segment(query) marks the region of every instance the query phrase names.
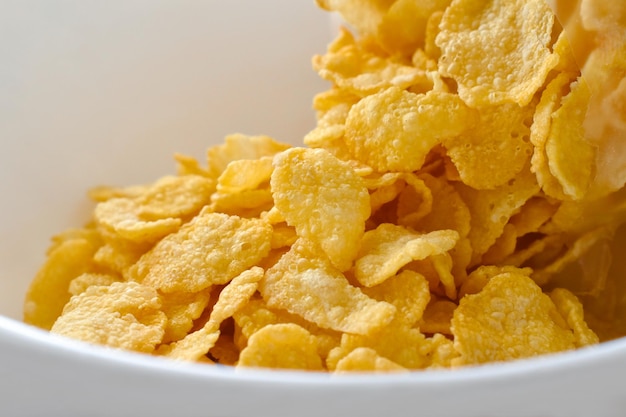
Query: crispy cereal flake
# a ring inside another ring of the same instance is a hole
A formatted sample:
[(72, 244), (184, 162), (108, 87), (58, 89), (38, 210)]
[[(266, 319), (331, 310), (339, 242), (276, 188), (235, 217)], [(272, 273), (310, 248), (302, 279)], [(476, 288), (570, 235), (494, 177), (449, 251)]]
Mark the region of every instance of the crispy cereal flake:
[(562, 318), (552, 300), (526, 275), (515, 273), (503, 273), (490, 279), (480, 293), (468, 295), (461, 299), (452, 319), (452, 331), (455, 338), (454, 347), (462, 355), (453, 362), (457, 365), (476, 364), (494, 361), (512, 360), (541, 354), (558, 352), (574, 348), (574, 335)]

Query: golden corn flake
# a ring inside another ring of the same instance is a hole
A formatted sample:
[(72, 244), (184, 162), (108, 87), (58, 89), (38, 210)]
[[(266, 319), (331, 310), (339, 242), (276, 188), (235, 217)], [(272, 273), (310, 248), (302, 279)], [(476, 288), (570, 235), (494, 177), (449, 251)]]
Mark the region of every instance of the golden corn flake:
[(147, 353), (151, 353), (162, 340), (167, 319), (164, 313), (160, 311), (161, 302), (157, 293), (154, 289), (134, 282), (117, 282), (107, 286), (92, 286), (78, 296), (72, 297), (63, 310), (62, 314), (56, 321), (52, 327), (50, 332), (92, 343)]
[(317, 5), (326, 10), (339, 12), (346, 21), (357, 28), (363, 34), (371, 34), (375, 32), (381, 21), (386, 11), (391, 7), (395, 0), (316, 0)]
[(412, 261), (425, 259), (432, 256), (444, 253), (452, 249), (458, 240), (458, 233), (453, 230), (443, 230), (422, 234), (412, 232), (403, 227), (391, 224), (381, 224), (374, 230), (366, 232), (363, 238), (358, 257), (355, 263), (355, 277), (362, 285), (369, 287), (379, 284), (395, 275), (400, 268)]
[(270, 177), (273, 170), (272, 161), (272, 157), (267, 156), (258, 159), (244, 160), (237, 160), (229, 163), (218, 179), (217, 184), (217, 191), (221, 193), (239, 193), (243, 191), (257, 189), (261, 187), (263, 183), (269, 183)]
[(507, 223), (502, 231), (502, 234), (498, 237), (494, 243), (483, 255), (480, 263), (492, 265), (497, 265), (502, 263), (507, 258), (515, 252), (517, 245), (517, 241), (518, 235), (515, 226), (509, 223)]
[(541, 197), (534, 197), (527, 201), (518, 213), (510, 218), (510, 224), (513, 225), (518, 236), (523, 236), (530, 233), (538, 232), (543, 225), (556, 213), (558, 206), (553, 202)]
[(234, 134), (226, 137), (223, 145), (216, 146), (209, 149), (207, 154), (208, 162), (208, 170), (210, 177), (217, 180), (230, 162), (245, 159), (257, 159), (266, 156), (272, 156), (289, 148), (289, 145), (278, 142), (267, 136), (248, 136), (240, 134)]
[(130, 269), (129, 274), (133, 279), (158, 289), (166, 293), (173, 292), (198, 292), (212, 285), (225, 284), (240, 273), (254, 265), (269, 253), (272, 230), (270, 225), (260, 219), (243, 219), (235, 216), (205, 211), (186, 224), (177, 232), (162, 239)]
[(243, 272), (232, 280), (220, 293), (219, 298), (212, 311), (209, 320), (205, 326), (217, 328), (221, 322), (232, 316), (235, 312), (244, 306), (256, 291), (258, 287), (258, 283), (263, 277), (264, 273), (263, 269), (257, 266)]
[(507, 183), (492, 190), (484, 190), (478, 191), (462, 184), (457, 184), (456, 188), (469, 209), (471, 217), (469, 237), (475, 257), (483, 254), (492, 246), (503, 231), (510, 218), (533, 196), (540, 190), (534, 175), (525, 169), (518, 176)]
[(595, 145), (585, 138), (584, 127), (586, 112), (591, 92), (584, 79), (580, 78), (577, 82), (573, 83), (571, 92), (563, 98), (562, 105), (552, 116), (552, 125), (545, 147), (546, 154), (550, 171), (561, 185), (564, 193), (575, 200), (583, 198), (591, 183), (594, 173), (595, 157)]
[(167, 176), (160, 179), (143, 193), (135, 199), (140, 206), (138, 210), (138, 215), (141, 219), (148, 220), (155, 220), (171, 218), (187, 218), (198, 213), (202, 207), (209, 203), (211, 195), (215, 190), (215, 181), (198, 175), (187, 175), (183, 176)]
[(271, 324), (264, 327), (250, 337), (248, 344), (241, 352), (238, 365), (246, 367), (263, 367), (283, 369), (298, 369), (312, 371), (318, 371), (323, 369), (322, 362), (317, 350), (317, 339), (305, 329), (292, 323), (284, 324)]
[(446, 10), (440, 25), (441, 31), (435, 41), (442, 51), (438, 69), (443, 75), (454, 78), (458, 84), (460, 97), (471, 107), (502, 104), (511, 101), (523, 106), (528, 104), (537, 90), (542, 86), (548, 73), (558, 62), (558, 56), (553, 55), (550, 49), (554, 15), (545, 0), (461, 0), (453, 2)]
[(344, 333), (341, 340), (341, 345), (330, 352), (327, 361), (327, 365), (330, 370), (335, 370), (340, 361), (356, 349), (362, 347), (372, 349), (381, 356), (407, 369), (422, 369), (428, 366), (429, 360), (430, 347), (425, 336), (419, 330), (394, 321), (389, 325), (374, 334), (367, 336)]
[(128, 269), (138, 261), (141, 256), (149, 250), (152, 246), (149, 242), (139, 243), (134, 242), (112, 236), (103, 236), (106, 243), (99, 248), (93, 256), (94, 263), (100, 267), (127, 277)]
[(154, 242), (178, 230), (182, 223), (180, 218), (163, 218), (155, 220), (143, 220), (141, 217), (141, 205), (134, 200), (126, 198), (114, 198), (100, 203), (96, 206), (94, 214), (96, 222), (102, 227), (124, 239), (139, 243)]
[(324, 150), (317, 149), (293, 148), (277, 156), (274, 162), (275, 168), (271, 178), (271, 187), (276, 207), (284, 216), (288, 224), (295, 227), (298, 235), (318, 244), (327, 255), (335, 267), (343, 271), (349, 268), (358, 249), (359, 241), (364, 232), (365, 221), (370, 215), (369, 195), (362, 181), (348, 165), (337, 159)]
[(31, 283), (26, 295), (24, 307), (24, 322), (46, 329), (50, 329), (57, 318), (61, 313), (65, 304), (70, 300), (69, 288), (72, 281), (92, 267), (92, 257), (98, 247), (96, 242), (82, 238), (64, 240), (48, 253), (48, 258)]
[(344, 372), (405, 372), (409, 370), (381, 356), (373, 349), (364, 347), (360, 347), (355, 349), (343, 358), (339, 360), (335, 368), (335, 372), (339, 373)]
[(185, 292), (161, 294), (162, 305), (161, 309), (166, 315), (168, 319), (162, 343), (167, 343), (179, 340), (185, 337), (190, 331), (194, 324), (194, 320), (199, 318), (209, 303), (211, 295), (209, 291), (206, 290), (195, 293), (189, 293)]
[(103, 202), (113, 198), (126, 198), (133, 199), (140, 196), (148, 190), (148, 186), (144, 185), (133, 185), (135, 186), (123, 187), (100, 186), (91, 188), (87, 193), (90, 199), (96, 202)]
[(352, 107), (346, 121), (345, 139), (351, 153), (356, 159), (364, 162), (379, 172), (390, 171), (411, 172), (421, 168), (429, 151), (443, 139), (457, 136), (473, 124), (475, 116), (456, 95), (434, 91), (424, 94), (414, 94), (394, 86), (376, 94), (366, 97)]
[(376, 213), (381, 207), (387, 203), (391, 202), (396, 199), (405, 188), (407, 184), (403, 181), (399, 180), (387, 185), (383, 185), (377, 188), (370, 194), (370, 198), (371, 212)]
[(466, 204), (454, 187), (442, 178), (438, 178), (428, 174), (422, 174), (420, 177), (428, 188), (432, 196), (431, 211), (414, 225), (415, 229), (429, 232), (437, 230), (449, 229), (456, 230), (461, 238), (466, 237), (470, 230), (470, 212)]
[(449, 5), (451, 0), (439, 0), (426, 2), (417, 0), (396, 0), (383, 16), (377, 30), (378, 39), (382, 46), (386, 50), (391, 54), (397, 53), (406, 56), (412, 56), (418, 47), (424, 46), (426, 35), (427, 22), (430, 16), (435, 12), (444, 10)]
[[(527, 164), (532, 153), (532, 146), (530, 142), (530, 130), (524, 123), (525, 118), (532, 117), (532, 112), (513, 104), (505, 104), (483, 109), (476, 127), (467, 131), (463, 135), (444, 138), (441, 143), (447, 150), (448, 154), (455, 166), (463, 183), (477, 189), (493, 189), (506, 183), (519, 174)], [(489, 169), (484, 169), (487, 164)]]
[(481, 291), (492, 277), (505, 273), (511, 273), (521, 275), (530, 276), (533, 271), (531, 268), (522, 268), (512, 265), (497, 266), (493, 265), (482, 265), (471, 272), (466, 280), (461, 287), (460, 292), (460, 296), (462, 297), (468, 294), (475, 294)]
[(449, 300), (434, 298), (426, 307), (418, 326), (420, 331), (425, 334), (438, 334), (452, 335), (451, 326), (451, 322), (454, 311), (457, 307), (457, 304)]
[(416, 272), (408, 270), (405, 270), (393, 277), (388, 279), (382, 283), (369, 288), (363, 288), (363, 292), (371, 298), (381, 301), (385, 301), (395, 306), (397, 310), (396, 316), (397, 320), (401, 321), (411, 326), (420, 320), (430, 299), (430, 294), (428, 282), (423, 276)]
[(546, 153), (546, 146), (552, 126), (552, 117), (562, 99), (565, 89), (570, 85), (573, 80), (573, 74), (565, 72), (555, 77), (548, 85), (542, 94), (541, 99), (537, 106), (531, 130), (530, 140), (534, 147), (534, 151), (531, 160), (531, 169), (535, 174), (542, 189), (548, 196), (563, 199), (565, 196), (561, 185), (550, 170), (548, 157)]
[(564, 317), (574, 334), (576, 347), (581, 347), (596, 344), (599, 342), (598, 336), (590, 329), (585, 321), (584, 316), (583, 306), (576, 296), (566, 289), (562, 288), (557, 288), (550, 292), (550, 297), (556, 306), (560, 314)]
[(398, 195), (397, 206), (397, 220), (398, 224), (413, 228), (416, 228), (422, 218), (432, 212), (433, 196), (430, 188), (426, 186), (425, 182), (420, 178), (411, 173), (407, 173), (402, 176), (407, 185)]
[(74, 296), (82, 293), (92, 286), (107, 286), (112, 284), (112, 283), (121, 281), (121, 277), (115, 275), (102, 273), (86, 272), (73, 279), (70, 283), (68, 290), (70, 294)]
[(363, 97), (383, 91), (393, 86), (403, 89), (415, 85), (428, 83), (428, 75), (421, 69), (407, 65), (401, 61), (377, 55), (372, 49), (376, 49), (377, 45), (369, 45), (363, 42), (356, 42), (353, 36), (346, 29), (341, 29), (339, 37), (329, 45), (328, 54), (321, 56), (314, 56), (313, 61), (313, 67), (323, 79), (331, 81), (340, 88), (360, 97)]
[(257, 283), (263, 275), (263, 270), (257, 266), (251, 269), (243, 272), (232, 280), (220, 293), (218, 301), (213, 307), (209, 319), (201, 329), (189, 334), (182, 339), (172, 344), (165, 352), (166, 356), (177, 359), (181, 359), (195, 361), (207, 354), (217, 341), (220, 334), (220, 326), (223, 321), (230, 317), (239, 309), (246, 304), (257, 288)]
[(260, 285), (260, 291), (269, 306), (286, 310), (318, 325), (319, 327), (358, 334), (368, 334), (388, 324), (394, 317), (396, 310), (391, 304), (369, 298), (357, 288), (351, 285), (342, 273), (332, 266), (329, 260), (315, 251), (308, 242), (298, 240), (292, 247), (274, 266), (267, 270), (265, 276)]
[(454, 347), (462, 355), (452, 363), (456, 365), (463, 365), (510, 360), (573, 349), (575, 345), (574, 335), (564, 322), (553, 302), (528, 276), (515, 273), (504, 273), (491, 278), (479, 294), (468, 295), (461, 299), (452, 319), (452, 331), (454, 335)]
[(317, 338), (318, 348), (318, 352), (322, 358), (326, 358), (330, 350), (339, 345), (341, 336), (341, 333), (327, 329), (323, 329), (299, 316), (290, 313), (284, 310), (268, 307), (264, 300), (260, 299), (251, 299), (250, 302), (237, 311), (233, 316), (237, 325), (240, 330), (240, 335), (234, 342), (241, 348), (246, 347), (248, 338), (262, 328), (269, 324), (290, 323), (296, 324), (304, 328)]
[(177, 163), (177, 174), (181, 176), (190, 175), (196, 175), (205, 177), (210, 178), (211, 176), (205, 168), (201, 166), (199, 161), (196, 158), (178, 153), (174, 153), (174, 158)]

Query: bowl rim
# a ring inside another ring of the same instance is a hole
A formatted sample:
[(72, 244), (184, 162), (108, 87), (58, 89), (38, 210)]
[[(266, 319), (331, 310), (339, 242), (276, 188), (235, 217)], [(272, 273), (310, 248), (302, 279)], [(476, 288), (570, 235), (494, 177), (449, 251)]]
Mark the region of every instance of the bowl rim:
[(258, 368), (238, 368), (220, 365), (208, 365), (190, 362), (178, 361), (156, 356), (120, 350), (92, 344), (56, 335), (9, 317), (0, 315), (0, 340), (11, 340), (11, 344), (16, 348), (27, 346), (36, 349), (44, 354), (69, 357), (78, 355), (84, 360), (94, 360), (106, 365), (127, 367), (129, 371), (168, 373), (175, 377), (189, 377), (210, 380), (229, 380), (275, 384), (285, 383), (318, 387), (343, 385), (364, 386), (374, 384), (387, 383), (413, 386), (439, 384), (447, 386), (451, 384), (486, 383), (529, 377), (538, 378), (544, 375), (611, 364), (617, 361), (626, 362), (626, 338), (621, 338), (569, 351), (543, 355), (500, 363), (493, 363), (450, 369), (430, 369), (398, 373), (356, 373), (336, 374), (325, 372), (310, 372), (294, 370), (274, 370)]

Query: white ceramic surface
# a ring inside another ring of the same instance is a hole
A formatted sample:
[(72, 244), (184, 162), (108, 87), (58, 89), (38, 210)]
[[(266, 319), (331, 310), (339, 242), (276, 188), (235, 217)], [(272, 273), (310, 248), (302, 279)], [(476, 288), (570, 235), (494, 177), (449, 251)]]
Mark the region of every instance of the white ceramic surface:
[(50, 236), (69, 226), (83, 224), (89, 204), (83, 195), (88, 187), (102, 183), (124, 185), (148, 181), (175, 169), (171, 155), (177, 151), (201, 157), (208, 145), (221, 142), (226, 133), (268, 134), (280, 140), (298, 144), (315, 119), (310, 107), (313, 94), (326, 88), (310, 68), (310, 56), (324, 50), (329, 38), (328, 15), (316, 9), (313, 0), (58, 0), (0, 0), (0, 287), (0, 416), (191, 416), (236, 417), (326, 416), (533, 417), (625, 417), (626, 341), (619, 341), (580, 351), (509, 364), (446, 372), (415, 373), (410, 375), (333, 377), (301, 373), (240, 371), (219, 367), (184, 364), (105, 349), (55, 337), (19, 322), (24, 291), (42, 260)]

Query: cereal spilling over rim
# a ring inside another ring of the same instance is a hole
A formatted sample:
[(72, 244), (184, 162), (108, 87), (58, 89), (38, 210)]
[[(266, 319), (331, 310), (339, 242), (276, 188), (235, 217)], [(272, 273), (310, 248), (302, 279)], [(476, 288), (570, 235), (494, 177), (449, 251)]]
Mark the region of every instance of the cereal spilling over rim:
[(324, 55), (313, 56), (313, 67), (332, 87), (313, 98), (318, 125), (304, 137), (302, 146), (292, 147), (265, 136), (232, 135), (208, 150), (206, 163), (176, 154), (177, 172), (145, 185), (93, 188), (89, 194), (96, 204), (89, 224), (54, 236), (45, 262), (27, 292), (24, 321), (62, 335), (97, 344), (200, 363), (337, 372), (387, 372), (456, 367), (511, 360), (584, 347), (626, 334), (626, 285), (610, 259), (610, 245), (626, 214), (626, 2), (555, 0), (317, 0), (321, 8), (341, 14), (350, 29), (342, 28)]

